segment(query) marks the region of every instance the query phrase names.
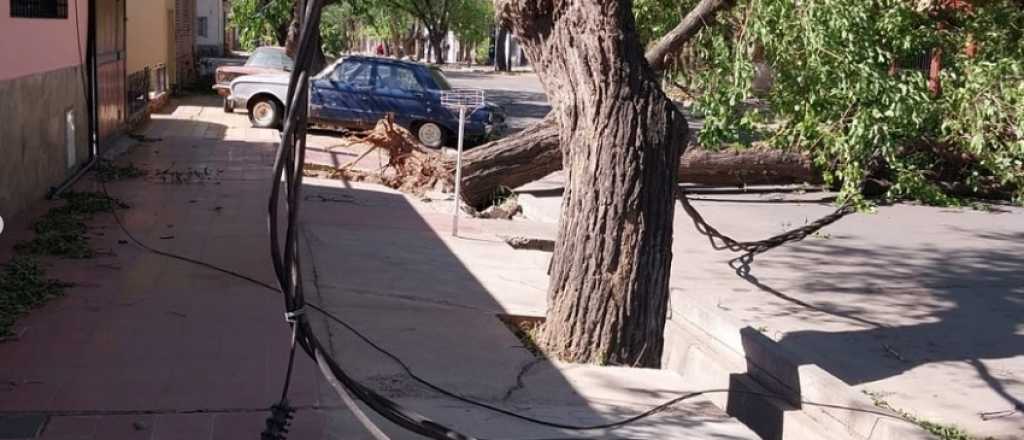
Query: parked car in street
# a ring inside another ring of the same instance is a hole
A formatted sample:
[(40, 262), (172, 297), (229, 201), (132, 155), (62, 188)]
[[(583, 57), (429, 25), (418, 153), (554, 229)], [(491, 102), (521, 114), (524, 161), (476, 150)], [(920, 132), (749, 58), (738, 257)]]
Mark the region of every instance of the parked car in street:
[(224, 110), (229, 113), (233, 111), (232, 101), (229, 97), (230, 93), (230, 82), (236, 78), (247, 75), (266, 74), (280, 74), (290, 72), (295, 64), (282, 47), (265, 46), (255, 49), (243, 65), (225, 65), (218, 67), (215, 72), (215, 83), (213, 87), (224, 99)]
[[(424, 145), (434, 148), (455, 143), (458, 131), (458, 113), (441, 105), (441, 93), (452, 88), (439, 68), (419, 63), (378, 57), (350, 56), (333, 63), (310, 80), (309, 123), (318, 125), (361, 130), (370, 129), (388, 113), (394, 114), (396, 123), (411, 131)], [(231, 82), (229, 98), (234, 108), (247, 108), (254, 127), (278, 127), (284, 114), (289, 74), (242, 76)], [(498, 106), (488, 102), (467, 116), (465, 135), (468, 143), (480, 143), (505, 130), (505, 112)]]

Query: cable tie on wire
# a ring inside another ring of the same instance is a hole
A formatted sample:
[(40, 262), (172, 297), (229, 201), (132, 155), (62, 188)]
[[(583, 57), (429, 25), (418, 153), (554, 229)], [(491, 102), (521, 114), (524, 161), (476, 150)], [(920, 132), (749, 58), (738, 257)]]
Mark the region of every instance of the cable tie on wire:
[(286, 312), (285, 317), (286, 322), (292, 323), (296, 323), (299, 319), (305, 315), (305, 307), (301, 307), (295, 310)]

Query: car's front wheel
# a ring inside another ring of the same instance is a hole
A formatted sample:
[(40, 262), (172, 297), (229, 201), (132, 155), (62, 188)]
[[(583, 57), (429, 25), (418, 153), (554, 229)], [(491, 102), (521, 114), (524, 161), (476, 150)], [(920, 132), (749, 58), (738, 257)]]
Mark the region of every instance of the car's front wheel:
[(279, 104), (273, 99), (265, 96), (257, 98), (250, 106), (249, 115), (251, 123), (258, 128), (273, 128), (279, 126), (282, 110)]
[(431, 122), (425, 122), (418, 126), (416, 133), (418, 140), (426, 146), (433, 148), (437, 148), (442, 146), (444, 142), (444, 131), (438, 124)]
[(230, 98), (228, 97), (224, 97), (223, 104), (223, 109), (225, 113), (233, 113), (234, 107), (232, 102)]

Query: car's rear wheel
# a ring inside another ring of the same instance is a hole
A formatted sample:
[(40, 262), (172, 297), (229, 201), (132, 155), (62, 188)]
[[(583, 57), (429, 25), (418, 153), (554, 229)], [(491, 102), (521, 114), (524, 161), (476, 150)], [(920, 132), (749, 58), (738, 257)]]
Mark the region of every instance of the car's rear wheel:
[(438, 124), (431, 122), (426, 122), (421, 124), (417, 127), (416, 134), (419, 141), (426, 146), (433, 148), (437, 148), (442, 146), (444, 142), (444, 130)]
[(282, 108), (274, 99), (264, 96), (258, 98), (250, 105), (249, 116), (251, 123), (258, 128), (273, 128), (278, 126), (280, 122)]

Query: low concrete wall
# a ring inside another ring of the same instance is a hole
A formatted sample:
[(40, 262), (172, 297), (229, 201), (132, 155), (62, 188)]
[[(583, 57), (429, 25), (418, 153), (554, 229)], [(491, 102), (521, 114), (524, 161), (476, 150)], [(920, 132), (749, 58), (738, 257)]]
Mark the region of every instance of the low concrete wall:
[[(75, 66), (49, 72), (25, 76), (0, 82), (0, 217), (12, 219), (32, 202), (43, 199), (50, 188), (59, 184), (69, 177), (88, 160), (88, 136), (87, 109), (83, 87), (82, 69)], [(67, 113), (73, 111), (73, 139), (67, 139), (68, 128)]]
[(912, 440), (933, 438), (930, 434), (890, 412), (876, 407), (868, 398), (837, 378), (815, 365), (809, 364), (759, 332), (727, 316), (712, 305), (677, 290), (672, 291), (670, 316), (667, 324), (663, 367), (678, 372), (693, 389), (720, 389), (729, 391), (707, 395), (710, 400), (744, 423), (766, 440)]

